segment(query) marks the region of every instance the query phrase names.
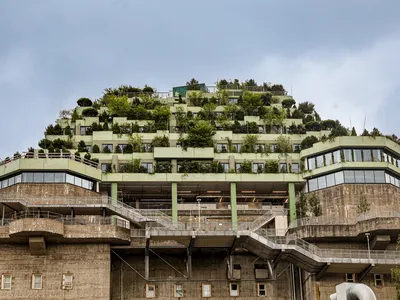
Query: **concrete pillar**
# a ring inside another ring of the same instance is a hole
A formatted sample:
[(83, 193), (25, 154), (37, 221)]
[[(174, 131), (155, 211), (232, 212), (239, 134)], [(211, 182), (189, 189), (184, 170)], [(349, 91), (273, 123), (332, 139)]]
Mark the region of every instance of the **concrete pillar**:
[(118, 189), (118, 185), (115, 181), (114, 183), (111, 183), (111, 197), (113, 202), (116, 202), (118, 199), (117, 193)]
[(149, 255), (147, 255), (149, 254), (145, 255), (145, 279), (148, 280), (149, 278)]
[(235, 159), (233, 155), (230, 155), (229, 158), (229, 170), (233, 170), (237, 169), (235, 167)]
[(192, 275), (192, 257), (190, 253), (188, 251), (187, 262), (187, 270), (188, 278), (191, 279)]
[(295, 192), (295, 188), (294, 183), (290, 183), (288, 184), (289, 198), (289, 209), (290, 221), (292, 221), (296, 219), (296, 206), (295, 201), (296, 203)]
[(171, 169), (171, 173), (176, 173), (178, 172), (177, 159), (171, 159), (171, 165), (172, 165)]
[(235, 231), (237, 228), (237, 210), (236, 191), (236, 183), (230, 183), (230, 197), (231, 211), (232, 227)]
[[(118, 155), (116, 154), (114, 155), (112, 155), (112, 172), (119, 172), (119, 164)], [(116, 147), (117, 147), (117, 145), (113, 145)]]
[(175, 182), (171, 184), (172, 196), (172, 217), (173, 223), (177, 223), (178, 221), (178, 212), (177, 187), (177, 183)]

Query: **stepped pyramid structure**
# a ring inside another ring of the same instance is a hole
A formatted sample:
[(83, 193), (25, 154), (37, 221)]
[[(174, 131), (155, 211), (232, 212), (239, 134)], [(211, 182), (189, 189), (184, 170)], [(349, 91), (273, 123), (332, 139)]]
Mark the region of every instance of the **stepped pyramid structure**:
[(216, 86), (207, 86), (193, 80), (164, 94), (146, 85), (143, 89), (127, 86), (106, 90), (101, 98), (95, 101), (85, 98), (79, 99), (76, 109), (62, 111), (55, 124), (49, 125), (38, 147), (11, 156), (0, 162), (0, 299), (199, 299), (206, 298), (326, 300), (335, 292), (335, 286), (343, 282), (363, 283), (372, 289), (379, 299), (396, 299), (396, 284), (391, 274), (400, 263), (400, 250), (395, 250), (400, 228), (400, 146), (396, 136), (383, 136), (375, 129), (360, 136), (333, 120), (322, 120), (311, 102), (297, 103), (281, 85), (257, 85), (252, 79), (245, 82), (220, 80)]

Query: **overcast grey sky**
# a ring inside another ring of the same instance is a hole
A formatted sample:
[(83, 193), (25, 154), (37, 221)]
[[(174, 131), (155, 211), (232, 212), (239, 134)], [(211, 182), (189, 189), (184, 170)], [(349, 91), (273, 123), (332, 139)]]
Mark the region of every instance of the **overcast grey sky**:
[(365, 115), (367, 129), (377, 127), (383, 132), (400, 134), (398, 125), (400, 84), (400, 0), (381, 1), (361, 0), (357, 1), (205, 0), (142, 0), (78, 0), (74, 1), (38, 0), (0, 0), (0, 99), (1, 105), (0, 158), (11, 155), (16, 151), (24, 151), (30, 146), (37, 147), (37, 143), (43, 136), (44, 128), (55, 121), (60, 109), (74, 108), (77, 99), (84, 96), (92, 98), (100, 97), (104, 88), (127, 84), (138, 86), (150, 85), (167, 92), (172, 86), (182, 85), (192, 77), (212, 85), (217, 79), (254, 78), (259, 82), (283, 83), (297, 101), (312, 101), (323, 118), (340, 119), (345, 126), (353, 126), (362, 131)]

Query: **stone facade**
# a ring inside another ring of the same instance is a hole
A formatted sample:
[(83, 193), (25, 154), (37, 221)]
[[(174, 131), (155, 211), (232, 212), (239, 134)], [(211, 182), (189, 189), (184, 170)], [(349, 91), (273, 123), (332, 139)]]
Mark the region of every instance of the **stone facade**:
[[(106, 244), (69, 244), (57, 245), (51, 244), (47, 246), (47, 254), (44, 256), (31, 256), (28, 245), (0, 245), (0, 275), (4, 274), (8, 274), (12, 275), (12, 288), (9, 290), (0, 289), (0, 299), (18, 299), (22, 300), (35, 299), (67, 299), (71, 300), (76, 299), (93, 299), (106, 300), (110, 299), (110, 246)], [(62, 289), (62, 282), (63, 274), (73, 274), (72, 290), (67, 290)], [(42, 289), (32, 289), (32, 274), (42, 274)]]

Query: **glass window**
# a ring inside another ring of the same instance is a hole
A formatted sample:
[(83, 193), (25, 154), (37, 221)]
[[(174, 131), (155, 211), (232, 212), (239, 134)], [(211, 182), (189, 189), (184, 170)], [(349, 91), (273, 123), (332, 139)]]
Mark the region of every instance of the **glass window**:
[(335, 185), (335, 178), (334, 174), (330, 174), (326, 175), (326, 183), (327, 187), (330, 187)]
[(314, 157), (312, 158), (308, 158), (308, 170), (312, 170), (315, 169), (316, 165), (315, 163), (315, 159)]
[(366, 162), (371, 162), (372, 160), (372, 156), (371, 149), (363, 149), (363, 161)]
[(308, 181), (309, 191), (310, 192), (314, 191), (318, 189), (318, 183), (316, 177), (315, 179), (311, 179)]
[(317, 168), (323, 167), (324, 165), (324, 160), (323, 155), (319, 155), (321, 156), (317, 156), (316, 159), (316, 164)]
[(340, 150), (337, 150), (333, 152), (333, 162), (334, 164), (342, 162), (341, 161), (341, 157)]
[(155, 296), (155, 285), (153, 284), (146, 284), (146, 298), (154, 298)]
[(153, 173), (153, 164), (152, 163), (148, 163), (147, 166), (148, 173)]
[(11, 289), (11, 287), (12, 275), (4, 274), (3, 273), (1, 280), (2, 278), (1, 283), (1, 289)]
[(40, 275), (34, 274), (32, 277), (32, 289), (42, 289), (42, 275)]
[(55, 174), (53, 173), (44, 173), (44, 182), (47, 183), (51, 183), (55, 182)]
[(265, 145), (263, 144), (257, 144), (254, 146), (254, 150), (257, 152), (261, 152), (259, 153), (264, 152), (265, 152)]
[(287, 171), (287, 164), (285, 163), (280, 163), (279, 166), (279, 171), (282, 173), (286, 173)]
[(113, 145), (111, 144), (102, 144), (102, 150), (104, 153), (104, 150), (106, 147), (111, 151), (109, 152), (113, 152)]
[(257, 174), (258, 173), (263, 173), (264, 171), (264, 164), (262, 163), (253, 163), (253, 173)]
[(23, 173), (22, 176), (23, 174), (22, 179), (23, 177), (23, 182), (29, 183), (33, 182), (33, 173)]
[(388, 162), (388, 156), (384, 151), (383, 153), (383, 160), (384, 162)]
[(292, 172), (295, 173), (299, 173), (299, 164), (297, 163), (292, 163)]
[(385, 174), (385, 181), (386, 183), (390, 183), (390, 175), (386, 173)]
[(257, 290), (258, 296), (266, 296), (266, 287), (264, 283), (257, 283)]
[(4, 180), (2, 182), (2, 188), (4, 188), (8, 187), (8, 179)]
[(363, 183), (365, 182), (364, 175), (364, 171), (354, 171), (355, 178), (355, 182), (358, 183)]
[(346, 171), (344, 171), (344, 182), (347, 183), (355, 183), (354, 171), (350, 170)]
[(374, 171), (375, 183), (385, 183), (385, 172), (383, 171)]
[(174, 297), (179, 298), (183, 297), (183, 285), (181, 284), (175, 284), (174, 287)]
[(395, 184), (398, 188), (400, 186), (400, 182), (399, 179), (395, 178)]
[(229, 163), (221, 163), (224, 169), (224, 172), (227, 173), (229, 172)]
[(354, 159), (355, 162), (362, 162), (362, 150), (360, 149), (353, 149)]
[(44, 173), (34, 173), (34, 182), (37, 183), (42, 183), (44, 180)]
[(344, 176), (343, 171), (339, 171), (341, 172), (337, 172), (333, 175), (335, 175), (335, 183), (336, 185), (343, 184), (344, 182)]
[(234, 144), (233, 143), (233, 147), (235, 151), (236, 152), (240, 152), (241, 150), (242, 144), (238, 143)]
[(333, 153), (328, 153), (324, 155), (325, 161), (325, 165), (327, 166), (332, 164), (333, 163), (332, 154)]
[(234, 297), (239, 296), (239, 287), (237, 283), (230, 283), (230, 296)]
[(8, 179), (8, 185), (10, 186), (15, 184), (15, 177), (12, 177)]
[(227, 148), (226, 144), (217, 144), (217, 152), (219, 153), (223, 152), (223, 153), (227, 152)]
[(374, 177), (374, 171), (364, 171), (365, 179), (365, 183), (373, 183), (375, 182)]
[(299, 152), (300, 150), (300, 144), (293, 144), (293, 152)]
[(372, 151), (373, 161), (378, 162), (382, 161), (382, 153), (380, 149), (373, 149)]
[(344, 158), (345, 162), (351, 162), (353, 161), (352, 150), (350, 149), (345, 149), (343, 150)]
[(240, 165), (240, 163), (236, 163), (235, 166), (235, 168), (236, 172), (240, 172), (241, 163)]
[(145, 152), (152, 152), (152, 148), (150, 143), (146, 143), (144, 144)]
[(322, 177), (318, 177), (318, 188), (321, 189), (325, 188), (327, 187), (326, 180), (325, 176), (320, 176)]
[(264, 129), (263, 126), (259, 125), (258, 128), (259, 133), (262, 134), (264, 133)]
[(66, 174), (66, 182), (71, 184), (75, 184), (74, 176), (70, 175), (71, 174)]
[(84, 179), (82, 179), (82, 187), (86, 189), (89, 189), (89, 181)]
[(78, 177), (75, 176), (75, 185), (80, 186), (81, 188), (82, 184), (82, 179)]
[(65, 182), (65, 173), (55, 173), (55, 175), (54, 182), (58, 183)]
[(207, 283), (203, 283), (202, 286), (202, 297), (211, 297), (211, 284)]
[(20, 174), (18, 175), (16, 175), (15, 178), (15, 184), (23, 182), (22, 181), (22, 175)]

